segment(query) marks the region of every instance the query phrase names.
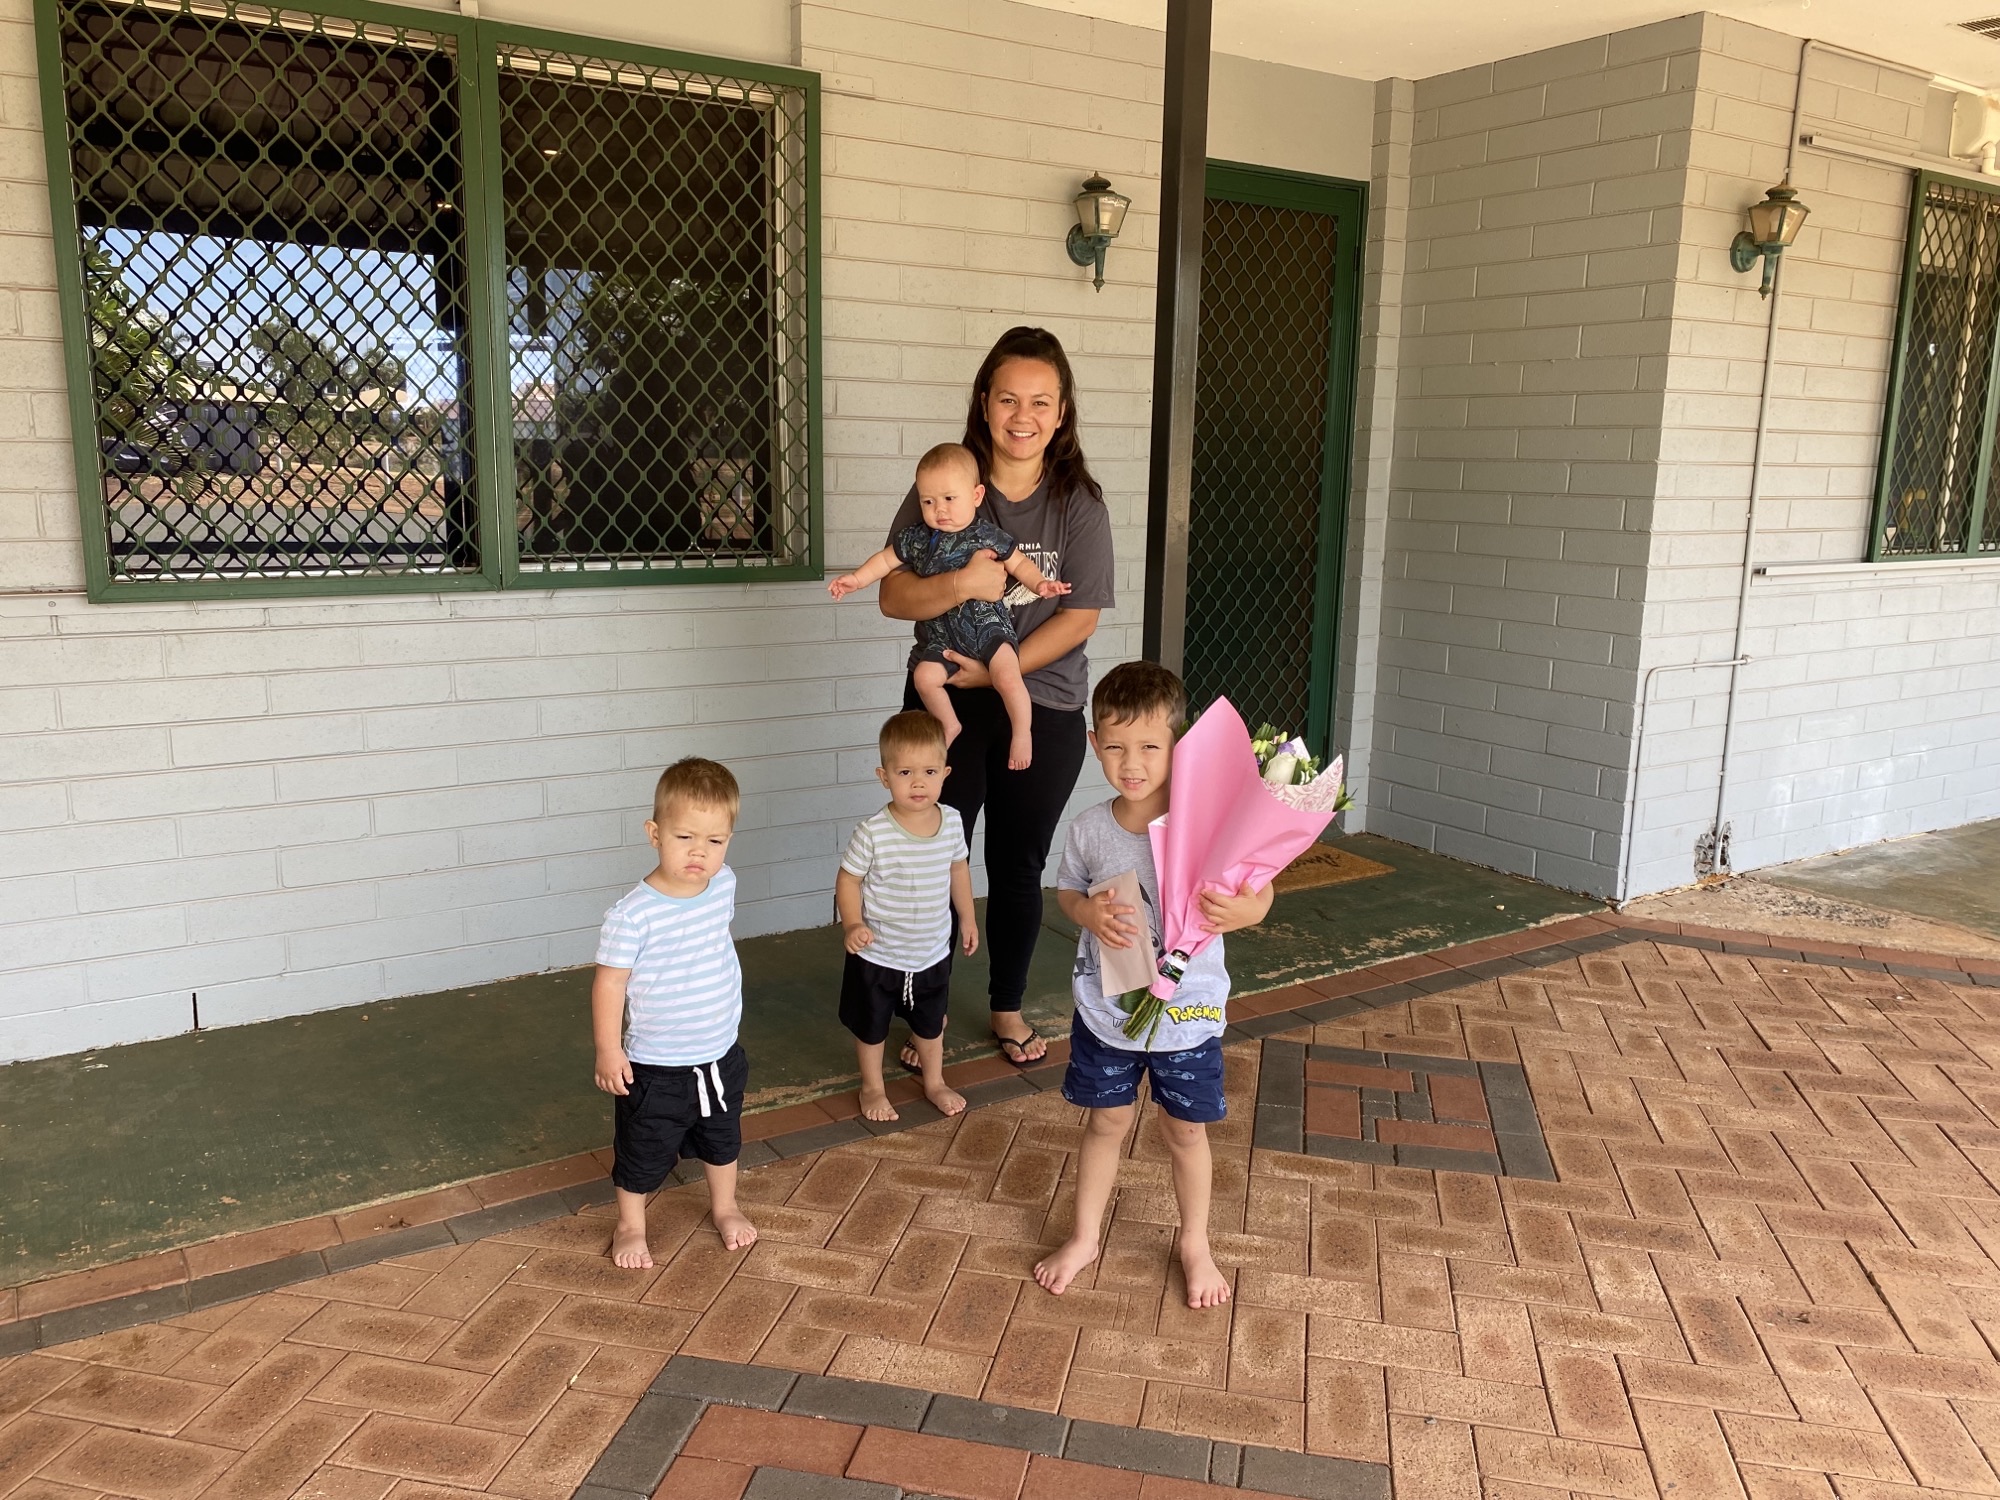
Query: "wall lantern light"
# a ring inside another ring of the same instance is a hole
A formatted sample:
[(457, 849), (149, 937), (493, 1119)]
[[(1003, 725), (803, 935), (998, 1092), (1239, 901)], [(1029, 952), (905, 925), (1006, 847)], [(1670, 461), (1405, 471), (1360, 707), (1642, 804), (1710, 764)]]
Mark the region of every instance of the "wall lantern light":
[(1797, 200), (1797, 194), (1787, 180), (1767, 190), (1766, 198), (1748, 209), (1750, 228), (1735, 235), (1730, 251), (1731, 266), (1738, 272), (1748, 272), (1761, 259), (1764, 265), (1759, 297), (1768, 297), (1772, 289), (1778, 261), (1784, 251), (1793, 244), (1811, 210)]
[(1101, 292), (1104, 282), (1105, 249), (1119, 235), (1131, 199), (1112, 190), (1109, 181), (1093, 174), (1084, 183), (1074, 202), (1078, 220), (1068, 231), (1066, 247), (1071, 260), (1079, 266), (1095, 266), (1094, 286)]

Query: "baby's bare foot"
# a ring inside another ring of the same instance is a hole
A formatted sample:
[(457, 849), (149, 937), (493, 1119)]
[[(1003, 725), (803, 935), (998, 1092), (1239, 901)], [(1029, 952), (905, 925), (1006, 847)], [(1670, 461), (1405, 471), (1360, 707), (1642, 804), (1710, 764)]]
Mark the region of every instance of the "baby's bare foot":
[(885, 1090), (872, 1090), (864, 1088), (860, 1090), (860, 1103), (863, 1116), (872, 1121), (885, 1122), (899, 1119), (898, 1113), (888, 1099)]
[(610, 1252), (614, 1265), (626, 1269), (646, 1269), (654, 1265), (648, 1246), (644, 1226), (629, 1228), (621, 1226), (614, 1231)]
[(732, 1250), (746, 1249), (759, 1238), (756, 1229), (741, 1212), (734, 1210), (714, 1215), (714, 1224), (726, 1248)]
[(1011, 737), (1008, 764), (1009, 770), (1021, 770), (1029, 768), (1032, 761), (1033, 745), (1032, 736), (1028, 734), (1018, 734)]
[(1035, 1280), (1052, 1295), (1061, 1296), (1080, 1274), (1099, 1257), (1096, 1242), (1072, 1238), (1049, 1257), (1034, 1266)]
[(945, 1116), (954, 1116), (964, 1112), (967, 1103), (961, 1095), (941, 1083), (934, 1089), (926, 1085), (925, 1092), (926, 1099)]
[(1228, 1302), (1231, 1296), (1230, 1284), (1217, 1266), (1205, 1241), (1197, 1246), (1183, 1242), (1179, 1251), (1187, 1287), (1187, 1305), (1196, 1310), (1220, 1306)]

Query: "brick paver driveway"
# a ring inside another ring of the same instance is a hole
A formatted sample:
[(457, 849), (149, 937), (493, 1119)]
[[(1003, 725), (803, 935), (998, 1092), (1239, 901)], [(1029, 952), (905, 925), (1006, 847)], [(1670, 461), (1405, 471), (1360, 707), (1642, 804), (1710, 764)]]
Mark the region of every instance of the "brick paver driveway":
[[(1032, 1261), (1068, 1229), (1077, 1113), (1049, 1093), (748, 1173), (762, 1244), (728, 1255), (705, 1224), (699, 1187), (663, 1194), (653, 1211), (658, 1272), (619, 1273), (602, 1256), (609, 1220), (591, 1213), (366, 1267), (246, 1301), (0, 1362), (0, 1495), (12, 1500), (206, 1497), (434, 1500), (472, 1490), (536, 1500), (569, 1496), (674, 1353), (941, 1391), (1102, 1423), (1389, 1464), (1398, 1500), (1555, 1500), (1559, 1496), (1864, 1500), (2000, 1492), (2000, 1191), (2000, 990), (1637, 942), (1556, 966), (1452, 989), (1285, 1034), (1320, 1046), (1522, 1064), (1558, 1180), (1445, 1171), (1252, 1148), (1260, 1041), (1229, 1049), (1230, 1122), (1217, 1129), (1216, 1254), (1236, 1278), (1231, 1308), (1189, 1314), (1168, 1266), (1173, 1207), (1162, 1152), (1142, 1128), (1097, 1272), (1059, 1301), (1027, 1280)], [(712, 1446), (668, 1478), (661, 1494), (734, 1493), (784, 1453), (718, 1454)], [(1012, 1494), (1051, 1493), (1061, 1461), (1036, 1457), (1005, 1467)], [(809, 1418), (770, 1415), (822, 1472), (842, 1472)], [(1240, 1493), (1148, 1477), (1147, 1496)]]

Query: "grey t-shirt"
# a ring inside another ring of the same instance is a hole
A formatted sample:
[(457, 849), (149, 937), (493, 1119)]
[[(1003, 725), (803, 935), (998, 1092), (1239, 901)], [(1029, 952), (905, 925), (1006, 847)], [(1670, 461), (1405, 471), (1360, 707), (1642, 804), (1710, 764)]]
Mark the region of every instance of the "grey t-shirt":
[[(1071, 584), (1071, 594), (1044, 600), (1016, 583), (1002, 601), (1010, 607), (1017, 636), (1023, 641), (1061, 608), (1103, 610), (1115, 605), (1115, 565), (1107, 506), (1085, 493), (1073, 493), (1065, 503), (1050, 496), (1047, 476), (1028, 497), (1016, 503), (989, 487), (980, 507), (992, 522), (1010, 534), (1049, 579)], [(1059, 659), (1025, 675), (1030, 700), (1049, 708), (1075, 711), (1084, 707), (1088, 698), (1087, 658), (1082, 644)], [(889, 545), (903, 529), (923, 520), (913, 486), (888, 529)]]
[[(1081, 931), (1073, 973), (1073, 998), (1080, 1017), (1099, 1040), (1114, 1048), (1158, 1052), (1189, 1051), (1224, 1031), (1230, 983), (1225, 964), (1223, 938), (1217, 937), (1192, 958), (1152, 1038), (1128, 1038), (1121, 1030), (1128, 1017), (1118, 1004), (1118, 997), (1104, 995), (1100, 978), (1099, 946), (1094, 933)], [(1158, 880), (1149, 836), (1130, 833), (1118, 824), (1109, 801), (1085, 809), (1071, 823), (1058, 876), (1058, 888), (1088, 893), (1091, 886), (1127, 871), (1136, 871), (1142, 895), (1143, 915), (1157, 950), (1161, 945)]]

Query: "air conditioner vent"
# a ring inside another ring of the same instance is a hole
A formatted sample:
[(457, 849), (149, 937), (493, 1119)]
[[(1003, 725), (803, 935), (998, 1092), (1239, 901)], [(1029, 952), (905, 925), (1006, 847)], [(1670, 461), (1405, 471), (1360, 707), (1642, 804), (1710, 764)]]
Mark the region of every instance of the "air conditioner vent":
[(1995, 40), (2000, 40), (2000, 16), (1992, 16), (1986, 18), (1966, 21), (1959, 24), (1961, 28)]

